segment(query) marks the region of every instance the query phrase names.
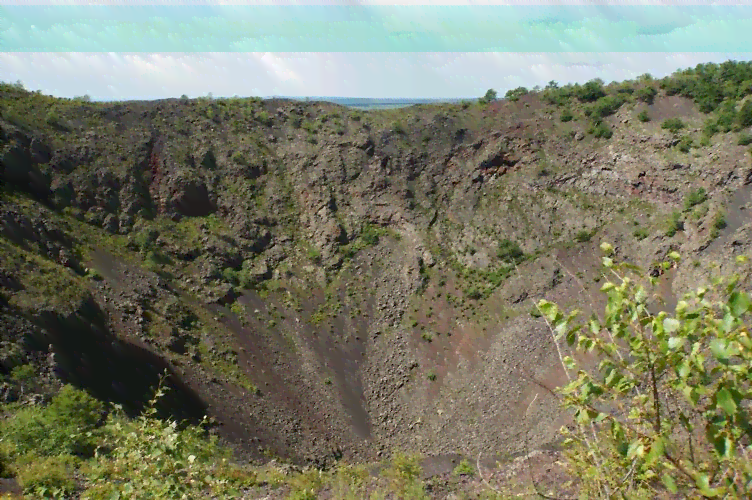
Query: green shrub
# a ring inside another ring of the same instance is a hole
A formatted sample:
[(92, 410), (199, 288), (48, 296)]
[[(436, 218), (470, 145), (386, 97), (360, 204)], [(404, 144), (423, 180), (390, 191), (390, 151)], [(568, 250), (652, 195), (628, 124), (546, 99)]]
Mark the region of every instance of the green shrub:
[(633, 233), (633, 236), (639, 240), (643, 240), (649, 236), (649, 232), (647, 228), (641, 227), (636, 229)]
[(518, 243), (509, 239), (505, 239), (499, 242), (497, 254), (498, 258), (504, 261), (512, 263), (518, 263), (525, 259), (524, 253)]
[(677, 133), (677, 132), (686, 126), (680, 118), (671, 118), (663, 121), (661, 125), (661, 129), (667, 130), (673, 133)]
[[(102, 447), (106, 452), (97, 455), (87, 468), (88, 488), (81, 498), (116, 498), (138, 500), (144, 498), (197, 498), (208, 491), (218, 496), (233, 491), (234, 485), (217, 474), (217, 468), (225, 468), (230, 455), (228, 450), (219, 447), (216, 435), (207, 437), (204, 427), (208, 422), (205, 418), (199, 426), (187, 426), (183, 429), (178, 428), (177, 422), (157, 420), (155, 405), (164, 394), (164, 379), (162, 379), (153, 398), (142, 415), (134, 420), (127, 419), (118, 407), (107, 419)], [(128, 478), (128, 482), (120, 482), (121, 478)]]
[(11, 379), (22, 384), (30, 382), (37, 377), (37, 369), (31, 364), (25, 364), (14, 367), (11, 371)]
[[(717, 498), (748, 498), (748, 486), (752, 480), (752, 461), (747, 457), (750, 439), (748, 402), (752, 399), (752, 345), (748, 333), (752, 301), (748, 293), (737, 288), (740, 276), (718, 280), (685, 295), (674, 310), (651, 315), (648, 306), (658, 281), (633, 266), (614, 263), (612, 246), (604, 244), (604, 265), (618, 277), (600, 288), (608, 300), (603, 314), (580, 320), (578, 311), (561, 311), (555, 304), (541, 299), (539, 304), (563, 350), (562, 363), (571, 381), (558, 390), (564, 408), (574, 412), (574, 426), (563, 428), (565, 464), (570, 475), (579, 479), (579, 498), (604, 498), (619, 490), (619, 498)], [(598, 357), (598, 365), (580, 365), (571, 351)], [(671, 251), (669, 259), (679, 261), (679, 255)], [(666, 261), (660, 266), (667, 270), (672, 264)]]
[(742, 99), (748, 95), (752, 95), (752, 78), (744, 81), (739, 85), (736, 97), (739, 99)]
[(575, 235), (575, 240), (578, 242), (582, 243), (590, 241), (594, 233), (593, 231), (585, 230), (584, 229), (580, 231)]
[(13, 446), (15, 453), (20, 454), (32, 452), (47, 456), (63, 454), (78, 454), (89, 457), (93, 452), (96, 440), (95, 428), (103, 415), (103, 404), (86, 393), (69, 385), (65, 385), (46, 407), (28, 407), (18, 410), (12, 419), (4, 420), (0, 426), (0, 431)]
[(367, 246), (374, 246), (378, 244), (381, 232), (378, 227), (372, 224), (366, 224), (363, 228), (360, 237), (363, 243)]
[(592, 79), (582, 86), (577, 88), (575, 92), (578, 99), (582, 102), (594, 102), (603, 97), (607, 95), (606, 94), (603, 88), (603, 81), (599, 79)]
[(739, 137), (737, 143), (739, 145), (746, 146), (752, 144), (752, 134), (746, 133), (741, 133)]
[(735, 129), (739, 121), (738, 118), (738, 114), (736, 110), (736, 103), (730, 100), (723, 103), (719, 108), (716, 119), (716, 126), (719, 131), (729, 132)]
[(742, 106), (738, 113), (737, 118), (738, 124), (740, 128), (752, 127), (752, 100), (747, 100)]
[(655, 98), (657, 94), (657, 90), (651, 86), (646, 86), (638, 89), (635, 93), (637, 99), (644, 102), (648, 104), (653, 104)]
[(563, 122), (568, 122), (574, 119), (574, 115), (573, 114), (569, 109), (565, 109), (561, 114), (560, 119)]
[(707, 194), (704, 188), (700, 188), (690, 191), (686, 196), (684, 202), (684, 211), (688, 210), (695, 206), (705, 202), (708, 198)]
[(474, 476), (476, 472), (475, 468), (467, 459), (463, 459), (457, 466), (453, 471), (453, 475), (458, 476)]
[(717, 120), (713, 119), (706, 119), (703, 125), (703, 136), (711, 137), (718, 133), (720, 130)]
[(621, 95), (614, 96), (610, 95), (609, 96), (605, 96), (599, 99), (590, 106), (586, 111), (587, 115), (595, 119), (604, 118), (613, 114), (626, 102), (626, 98)]
[(680, 151), (684, 153), (688, 153), (690, 151), (694, 144), (692, 138), (689, 136), (683, 136), (677, 145), (677, 147)]
[(684, 228), (684, 223), (681, 217), (681, 213), (677, 211), (673, 211), (668, 220), (666, 232), (666, 236), (671, 237), (675, 236), (678, 231), (682, 231)]
[(511, 101), (517, 101), (521, 97), (528, 94), (528, 90), (524, 87), (520, 87), (510, 90), (505, 94), (505, 98)]
[(637, 116), (638, 120), (643, 123), (648, 122), (651, 120), (646, 110), (642, 110)]
[(74, 475), (76, 465), (73, 457), (67, 456), (41, 457), (33, 455), (27, 455), (22, 461), (16, 472), (16, 478), (25, 493), (40, 498), (67, 498), (78, 490)]
[(607, 125), (601, 121), (598, 121), (592, 124), (588, 130), (588, 133), (593, 135), (596, 138), (610, 139), (613, 135), (612, 129)]
[[(489, 89), (483, 97), (479, 99), (479, 103), (486, 104), (495, 101), (497, 98), (497, 91), (493, 89)], [(469, 107), (469, 103), (467, 101), (463, 101), (463, 109), (467, 109)]]
[(719, 211), (714, 218), (712, 222), (711, 229), (711, 238), (713, 239), (717, 238), (720, 234), (721, 230), (727, 227), (726, 215), (723, 211)]

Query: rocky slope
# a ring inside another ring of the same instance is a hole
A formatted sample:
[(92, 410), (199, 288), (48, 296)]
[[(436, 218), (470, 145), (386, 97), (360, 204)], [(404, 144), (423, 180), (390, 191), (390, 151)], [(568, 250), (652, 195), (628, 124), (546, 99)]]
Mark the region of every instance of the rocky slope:
[[(745, 212), (752, 193), (752, 165), (737, 132), (719, 133), (700, 144), (704, 116), (692, 100), (660, 89), (657, 81), (632, 85), (659, 89), (650, 104), (632, 96), (601, 121), (614, 131), (611, 138), (596, 138), (586, 116), (595, 105), (572, 97), (567, 105), (575, 119), (561, 122), (561, 109), (534, 94), (483, 105), (422, 105), (404, 109), (364, 113), (330, 104), (250, 99), (93, 103), (56, 99), (5, 85), (0, 92), (0, 171), (4, 180), (0, 210), (0, 291), (3, 370), (31, 361), (47, 385), (71, 382), (138, 412), (160, 372), (168, 370), (173, 388), (161, 411), (183, 418), (216, 417), (219, 432), (246, 457), (262, 460), (270, 456), (324, 465), (338, 459), (368, 460), (397, 448), (440, 456), (511, 455), (553, 443), (566, 418), (541, 384), (553, 387), (562, 381), (557, 355), (545, 322), (532, 311), (540, 297), (587, 311), (599, 308), (600, 241), (611, 241), (619, 255), (649, 269), (674, 248), (684, 256), (681, 266), (663, 282), (666, 302), (707, 277), (709, 265), (749, 251), (751, 226)], [(680, 118), (686, 126), (676, 133), (660, 127), (669, 118)], [(605, 88), (606, 97), (622, 95), (618, 85)], [(8, 385), (5, 399), (21, 397)]]

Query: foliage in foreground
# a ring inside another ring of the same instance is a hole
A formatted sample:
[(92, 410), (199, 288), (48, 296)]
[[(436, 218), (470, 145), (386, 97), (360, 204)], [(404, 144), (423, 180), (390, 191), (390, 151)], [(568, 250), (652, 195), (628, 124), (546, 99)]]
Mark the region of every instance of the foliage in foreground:
[[(652, 299), (637, 267), (613, 262), (611, 245), (603, 243), (604, 265), (617, 279), (604, 284), (600, 290), (608, 296), (603, 317), (591, 316), (586, 322), (578, 321), (578, 311), (566, 314), (549, 301), (540, 301), (538, 307), (557, 336), (573, 351), (592, 354), (600, 361), (595, 365), (576, 360), (574, 352), (568, 355), (559, 348), (570, 382), (559, 390), (565, 406), (575, 411), (576, 425), (571, 431), (565, 429), (567, 464), (573, 477), (579, 478), (582, 498), (657, 498), (673, 492), (684, 498), (749, 498), (752, 480), (750, 408), (752, 348), (748, 325), (752, 304), (749, 294), (736, 288), (740, 276), (713, 282), (712, 286), (687, 294), (678, 303), (674, 314), (652, 314), (647, 310)], [(672, 251), (663, 266), (665, 270), (679, 261), (679, 255)], [(657, 278), (649, 278), (650, 284), (655, 286)]]
[(25, 493), (36, 498), (62, 498), (78, 493), (82, 499), (98, 499), (195, 498), (200, 492), (223, 496), (237, 494), (239, 487), (253, 485), (255, 477), (249, 472), (235, 470), (229, 463), (229, 451), (219, 446), (215, 436), (206, 436), (204, 425), (179, 428), (175, 421), (165, 421), (155, 418), (154, 404), (164, 393), (161, 385), (142, 416), (133, 420), (127, 418), (117, 405), (105, 419), (102, 414), (104, 405), (81, 390), (66, 385), (45, 407), (4, 408), (11, 416), (0, 423), (0, 441), (6, 475), (15, 476)]

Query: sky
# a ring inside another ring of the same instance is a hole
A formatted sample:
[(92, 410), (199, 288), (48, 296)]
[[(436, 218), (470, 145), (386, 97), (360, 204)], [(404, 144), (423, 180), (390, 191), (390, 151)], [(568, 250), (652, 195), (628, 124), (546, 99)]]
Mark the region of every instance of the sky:
[(322, 96), (396, 98), (476, 98), (492, 87), (502, 93), (519, 86), (534, 87), (555, 80), (562, 84), (600, 77), (607, 82), (634, 78), (646, 72), (658, 77), (701, 63), (752, 59), (752, 2), (666, 1), (543, 1), (441, 0), (426, 2), (370, 0), (364, 1), (256, 1), (164, 0), (156, 1), (0, 0), (0, 81), (22, 81), (26, 88), (57, 96), (72, 97), (86, 94), (97, 100), (151, 99), (182, 96)]

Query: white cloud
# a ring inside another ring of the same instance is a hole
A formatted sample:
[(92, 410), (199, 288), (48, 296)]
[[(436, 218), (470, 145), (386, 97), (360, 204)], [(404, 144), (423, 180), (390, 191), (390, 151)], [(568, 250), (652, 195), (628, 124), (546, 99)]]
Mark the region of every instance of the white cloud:
[(657, 77), (704, 62), (752, 59), (752, 54), (688, 53), (607, 53), (194, 53), (190, 54), (174, 53), (131, 54), (121, 53), (0, 53), (0, 78), (6, 81), (22, 80), (27, 88), (58, 96), (90, 95), (95, 99), (148, 99), (180, 96), (186, 94), (193, 97), (212, 93), (216, 96), (282, 95), (295, 96), (391, 97), (466, 97), (482, 95), (488, 87), (497, 89), (501, 94), (514, 87), (544, 85), (551, 79), (561, 83), (584, 82), (598, 76), (607, 82), (633, 78), (647, 71)]

